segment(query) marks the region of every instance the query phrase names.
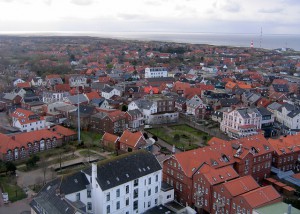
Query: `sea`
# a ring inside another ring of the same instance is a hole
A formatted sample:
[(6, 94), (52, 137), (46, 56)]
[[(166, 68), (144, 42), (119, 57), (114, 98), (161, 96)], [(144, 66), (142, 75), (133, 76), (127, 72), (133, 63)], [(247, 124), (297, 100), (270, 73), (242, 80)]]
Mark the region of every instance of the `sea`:
[(249, 47), (253, 41), (253, 46), (256, 48), (273, 49), (284, 48), (290, 48), (300, 52), (300, 34), (254, 34), (238, 33), (240, 34), (232, 33), (202, 33), (196, 32), (197, 33), (163, 32), (85, 32), (71, 31), (37, 32), (8, 32), (0, 31), (0, 35), (11, 35), (40, 36), (88, 36), (106, 38), (124, 39), (128, 39), (146, 41), (155, 41), (176, 42), (181, 43), (202, 44), (206, 44), (220, 46), (248, 47)]

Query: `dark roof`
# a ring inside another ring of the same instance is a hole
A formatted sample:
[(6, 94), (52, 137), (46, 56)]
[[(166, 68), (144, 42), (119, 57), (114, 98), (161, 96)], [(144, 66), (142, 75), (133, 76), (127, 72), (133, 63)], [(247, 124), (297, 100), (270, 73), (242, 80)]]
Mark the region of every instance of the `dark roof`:
[(222, 107), (232, 107), (230, 106), (235, 105), (239, 103), (240, 102), (239, 99), (235, 98), (228, 98), (226, 99), (220, 99), (220, 103)]
[[(162, 169), (158, 161), (152, 153), (142, 150), (134, 152), (130, 153), (120, 156), (117, 158), (112, 160), (108, 160), (98, 164), (97, 169), (97, 179), (98, 183), (103, 191), (107, 190), (125, 183), (139, 178)], [(87, 174), (91, 175), (91, 168), (90, 168), (84, 172), (88, 173)]]
[(132, 110), (128, 110), (127, 113), (132, 116), (137, 115), (141, 115), (142, 113), (139, 109), (136, 109)]
[[(66, 198), (62, 197), (62, 194), (65, 192), (60, 191), (60, 196), (57, 191), (60, 187), (62, 190), (62, 186), (67, 184), (65, 183), (70, 180), (67, 178), (66, 182), (63, 181), (64, 177), (61, 181), (61, 177), (46, 184), (37, 195), (33, 199), (30, 203), (30, 205), (34, 211), (38, 214), (40, 214), (45, 213), (42, 211), (46, 211), (47, 213), (64, 214), (73, 214), (77, 212), (75, 211), (80, 211), (74, 207)], [(72, 193), (78, 191), (82, 188), (77, 188), (82, 186), (86, 184), (86, 182), (82, 180), (84, 179), (79, 179), (78, 185), (69, 185), (69, 187), (65, 189), (68, 193)], [(78, 177), (85, 176), (83, 173), (79, 172), (75, 174), (83, 174)], [(73, 178), (76, 177), (77, 179), (77, 175), (73, 176), (69, 176)], [(83, 213), (85, 212), (81, 212), (79, 213)]]
[(165, 213), (169, 214), (173, 214), (177, 213), (173, 211), (162, 205), (158, 205), (160, 206), (156, 206), (150, 209), (143, 213), (146, 214), (167, 214)]
[(285, 84), (273, 84), (273, 87), (276, 92), (289, 92), (288, 86)]
[(300, 114), (300, 109), (296, 109), (298, 110), (291, 111), (291, 112), (287, 114), (288, 117), (293, 118), (299, 114)]
[(159, 77), (157, 78), (147, 78), (146, 81), (151, 82), (175, 82), (175, 79), (172, 77)]
[(270, 111), (263, 107), (260, 107), (256, 109), (260, 112), (260, 114), (263, 116), (268, 116), (272, 114)]
[(134, 92), (139, 92), (140, 88), (139, 86), (126, 86), (125, 88), (125, 92), (131, 91)]
[(85, 173), (79, 172), (76, 173), (71, 175), (65, 176), (63, 176), (61, 180), (60, 191), (66, 195), (69, 194), (83, 190), (87, 188), (86, 186), (89, 185), (89, 182), (84, 174)]
[(176, 101), (174, 102), (181, 104), (182, 104), (186, 103), (187, 99), (183, 97), (177, 97)]

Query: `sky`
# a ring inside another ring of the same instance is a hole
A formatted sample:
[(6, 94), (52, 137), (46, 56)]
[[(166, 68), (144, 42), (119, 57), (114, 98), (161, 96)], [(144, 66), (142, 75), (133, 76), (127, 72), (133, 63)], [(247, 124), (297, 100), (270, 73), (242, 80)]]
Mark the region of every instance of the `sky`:
[(0, 32), (25, 31), (50, 32), (64, 31), (85, 32), (167, 32), (189, 33), (193, 32), (216, 33), (255, 33), (259, 34), (262, 27), (264, 33), (269, 34), (300, 34), (300, 0), (0, 0)]

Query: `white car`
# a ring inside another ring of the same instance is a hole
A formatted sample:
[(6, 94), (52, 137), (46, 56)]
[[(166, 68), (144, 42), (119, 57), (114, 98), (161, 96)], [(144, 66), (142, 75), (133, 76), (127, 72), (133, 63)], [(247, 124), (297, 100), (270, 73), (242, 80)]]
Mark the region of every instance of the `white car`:
[(8, 193), (2, 193), (2, 196), (4, 203), (8, 203), (9, 202)]

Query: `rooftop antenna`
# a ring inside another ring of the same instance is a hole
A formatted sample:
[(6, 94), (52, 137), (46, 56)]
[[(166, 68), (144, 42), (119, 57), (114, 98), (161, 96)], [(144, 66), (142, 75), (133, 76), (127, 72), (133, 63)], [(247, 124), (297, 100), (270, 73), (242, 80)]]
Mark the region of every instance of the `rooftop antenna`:
[(262, 27), (261, 27), (260, 40), (260, 47), (261, 49), (262, 41)]

